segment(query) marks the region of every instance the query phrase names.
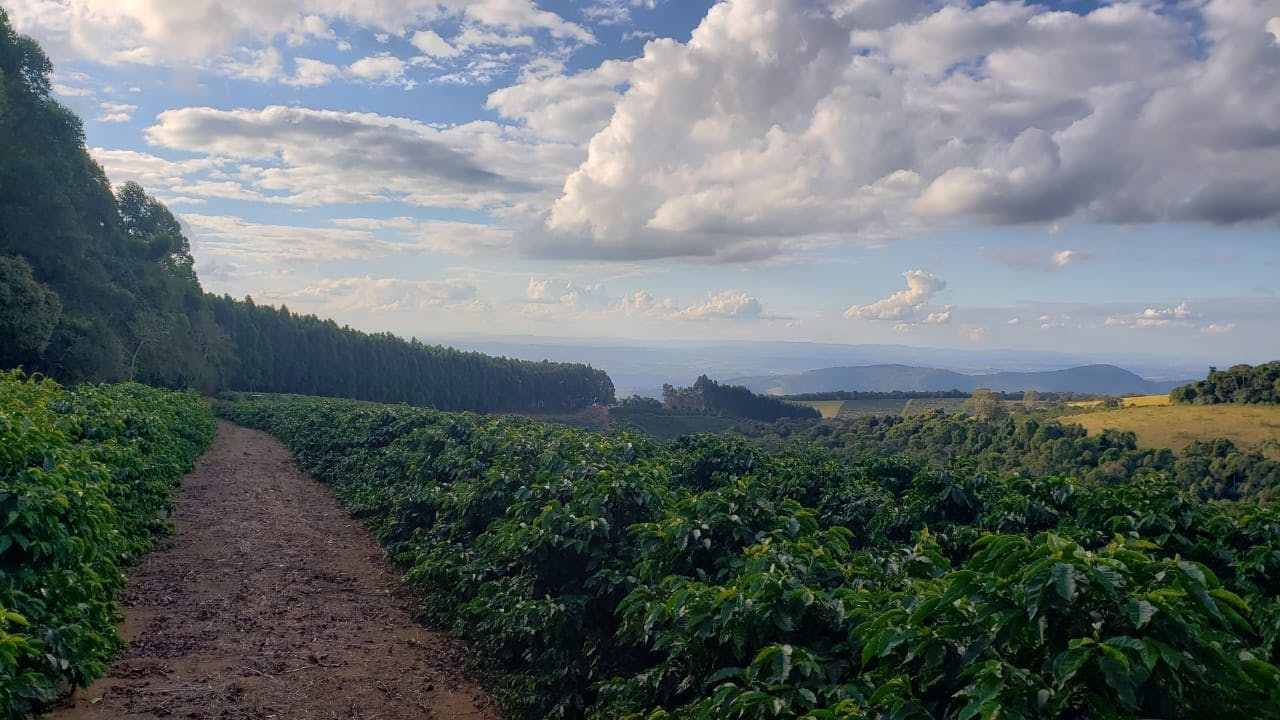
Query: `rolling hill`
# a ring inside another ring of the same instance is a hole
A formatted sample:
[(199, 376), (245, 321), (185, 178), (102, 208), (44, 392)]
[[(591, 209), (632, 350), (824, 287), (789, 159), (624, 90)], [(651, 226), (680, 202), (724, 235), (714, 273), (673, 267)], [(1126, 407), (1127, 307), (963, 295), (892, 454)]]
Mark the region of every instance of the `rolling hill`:
[(727, 381), (732, 384), (743, 385), (756, 392), (785, 395), (845, 390), (852, 391), (920, 391), (953, 390), (969, 391), (979, 388), (1010, 392), (1026, 390), (1107, 394), (1112, 395), (1135, 394), (1149, 395), (1167, 393), (1181, 383), (1148, 380), (1115, 365), (1097, 364), (1052, 371), (1028, 372), (1002, 372), (986, 374), (964, 374), (947, 370), (896, 364), (824, 368), (796, 374), (736, 378)]

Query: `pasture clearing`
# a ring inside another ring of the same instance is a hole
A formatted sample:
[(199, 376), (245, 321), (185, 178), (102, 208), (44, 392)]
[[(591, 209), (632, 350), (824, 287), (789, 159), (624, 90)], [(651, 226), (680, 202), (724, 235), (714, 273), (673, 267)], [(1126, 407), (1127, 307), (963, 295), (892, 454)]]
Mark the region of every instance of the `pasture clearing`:
[(842, 407), (846, 401), (842, 400), (818, 400), (816, 401), (790, 401), (795, 404), (810, 407), (819, 411), (824, 419), (830, 419), (838, 416)]
[(1270, 405), (1219, 404), (1215, 405), (1147, 405), (1080, 413), (1062, 418), (1063, 422), (1079, 423), (1092, 434), (1108, 428), (1135, 432), (1140, 447), (1167, 447), (1177, 451), (1194, 441), (1212, 438), (1228, 438), (1242, 448), (1255, 448), (1272, 458), (1280, 459), (1280, 406)]
[(845, 400), (818, 400), (790, 401), (797, 404), (815, 408), (822, 414), (823, 419), (868, 417), (873, 416), (908, 416), (925, 413), (935, 410), (943, 410), (949, 412), (960, 412), (966, 398), (862, 398)]

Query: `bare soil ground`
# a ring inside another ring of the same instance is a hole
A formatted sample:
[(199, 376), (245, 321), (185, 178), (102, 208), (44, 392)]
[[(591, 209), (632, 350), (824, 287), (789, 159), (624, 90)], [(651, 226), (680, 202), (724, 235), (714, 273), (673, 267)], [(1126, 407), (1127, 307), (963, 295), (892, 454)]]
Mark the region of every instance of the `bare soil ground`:
[(416, 625), (396, 574), (386, 566), (377, 543), (339, 508), (325, 487), (295, 469), (284, 446), (265, 434), (221, 421), (214, 444), (183, 482), (173, 520), (177, 530), (129, 571), (129, 584), (122, 597), (126, 617), (120, 631), (130, 645), (106, 677), (46, 715), (52, 719), (125, 718), (239, 719), (243, 718), (374, 719), (490, 719), (498, 717), (484, 691), (463, 678), (467, 650), (454, 640)]

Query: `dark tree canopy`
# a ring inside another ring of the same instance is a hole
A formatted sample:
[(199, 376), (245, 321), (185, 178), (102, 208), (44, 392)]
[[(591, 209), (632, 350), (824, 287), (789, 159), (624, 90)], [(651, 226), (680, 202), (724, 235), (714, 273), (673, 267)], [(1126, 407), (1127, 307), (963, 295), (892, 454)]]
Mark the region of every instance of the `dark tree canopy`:
[(61, 310), (57, 295), (47, 287), (36, 281), (28, 264), (20, 258), (0, 257), (0, 359), (2, 365), (16, 365), (36, 359), (48, 345)]
[(405, 340), (393, 335), (363, 333), (317, 317), (225, 297), (207, 297), (216, 319), (238, 348), (236, 365), (227, 375), (226, 385), (235, 389), (344, 397), (385, 402), (401, 402), (444, 409), (553, 412), (577, 410), (593, 403), (611, 403), (615, 397), (612, 382), (605, 372), (577, 364), (520, 361)]
[(663, 404), (671, 410), (687, 410), (732, 416), (769, 422), (783, 418), (820, 418), (820, 413), (812, 408), (753, 393), (745, 387), (719, 384), (702, 374), (691, 387), (677, 388), (666, 384), (663, 388)]
[(1280, 404), (1280, 361), (1273, 361), (1255, 366), (1244, 364), (1236, 365), (1223, 372), (1211, 367), (1206, 379), (1175, 388), (1171, 393), (1172, 403), (1212, 404), (1229, 403), (1252, 404)]

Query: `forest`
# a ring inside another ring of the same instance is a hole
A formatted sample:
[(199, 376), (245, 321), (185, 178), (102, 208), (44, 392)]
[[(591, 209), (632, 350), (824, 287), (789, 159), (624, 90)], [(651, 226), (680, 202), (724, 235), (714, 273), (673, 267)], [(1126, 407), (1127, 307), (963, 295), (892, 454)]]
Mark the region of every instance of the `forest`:
[(517, 718), (789, 718), (1280, 717), (1280, 585), (1280, 514), (1248, 502), (1206, 503), (1157, 472), (1140, 472), (1117, 486), (1063, 476), (988, 472), (961, 465), (937, 468), (890, 456), (842, 459), (811, 445), (769, 454), (744, 439), (706, 435), (665, 443), (626, 434), (604, 435), (517, 418), (448, 413), (317, 398), (266, 396), (219, 407), (233, 421), (273, 433), (371, 529), (405, 573), (431, 621), (472, 642), (500, 673), (496, 691), (506, 713)]
[(578, 364), (511, 360), (403, 339), (387, 333), (375, 334), (363, 333), (311, 315), (297, 315), (286, 309), (208, 295), (206, 301), (219, 327), (227, 333), (238, 351), (226, 371), (225, 386), (233, 389), (333, 396), (385, 402), (399, 402), (451, 410), (558, 412), (576, 410), (595, 403), (610, 403), (614, 400), (613, 384), (605, 372)]
[(614, 400), (613, 384), (604, 372), (582, 365), (497, 358), (404, 340), (388, 334), (365, 334), (312, 316), (206, 294), (196, 276), (190, 245), (172, 212), (132, 181), (113, 189), (100, 166), (87, 153), (81, 119), (51, 96), (51, 62), (33, 39), (17, 34), (0, 10), (0, 368), (19, 367), (67, 382), (132, 380), (170, 388), (192, 387), (208, 393), (224, 390), (302, 392), (475, 410), (567, 411)]
[(1223, 372), (1211, 367), (1206, 379), (1175, 388), (1170, 396), (1173, 403), (1202, 404), (1238, 403), (1245, 404), (1280, 404), (1280, 360), (1254, 366), (1245, 364), (1235, 365)]
[(775, 398), (754, 393), (745, 387), (718, 383), (701, 374), (691, 387), (676, 387), (669, 384), (664, 385), (662, 404), (667, 410), (696, 412), (725, 415), (768, 422), (784, 418), (802, 418), (817, 419), (821, 414), (812, 408), (797, 405)]

